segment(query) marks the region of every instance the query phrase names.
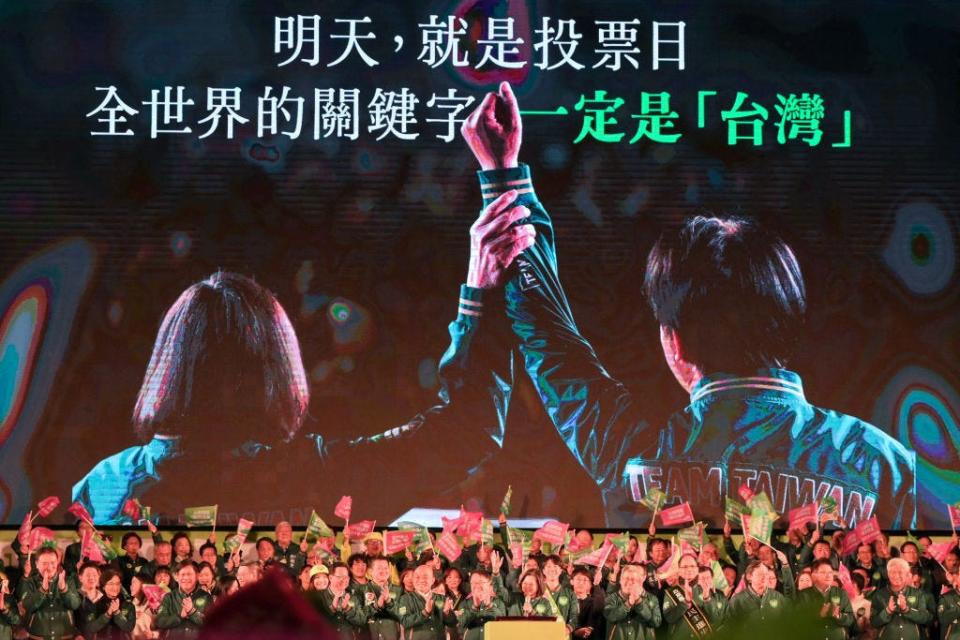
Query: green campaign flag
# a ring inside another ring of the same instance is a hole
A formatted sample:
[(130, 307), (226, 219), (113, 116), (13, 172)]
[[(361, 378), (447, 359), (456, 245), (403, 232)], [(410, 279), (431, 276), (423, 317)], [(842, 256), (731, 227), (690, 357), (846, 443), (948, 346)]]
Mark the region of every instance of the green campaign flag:
[(315, 510), (312, 512), (306, 528), (306, 538), (308, 542), (312, 542), (320, 538), (324, 538), (335, 537), (335, 533), (320, 517)]
[(728, 496), (725, 499), (725, 519), (732, 524), (740, 526), (741, 522), (741, 515), (750, 515), (750, 510), (747, 506), (736, 500)]
[(717, 560), (713, 560), (710, 565), (713, 576), (713, 585), (715, 589), (721, 592), (725, 592), (729, 588), (729, 584), (720, 564)]
[(630, 539), (630, 535), (629, 532), (624, 532), (621, 534), (610, 538), (610, 542), (616, 547), (621, 554), (626, 554)]
[(679, 530), (677, 533), (679, 540), (684, 541), (698, 549), (702, 546), (703, 522), (698, 522), (693, 525)]
[(187, 527), (211, 527), (216, 525), (218, 505), (209, 505), (211, 506), (189, 507), (184, 510), (185, 523)]
[(414, 551), (418, 555), (426, 550), (432, 550), (434, 547), (427, 528), (417, 523), (409, 521), (402, 521), (397, 523), (397, 529), (403, 531), (411, 530), (417, 532), (413, 541), (415, 546)]
[(770, 499), (765, 492), (758, 493), (750, 500), (749, 504), (751, 511), (751, 515), (756, 514), (767, 515), (776, 519), (776, 512)]
[(481, 544), (493, 546), (494, 542), (494, 538), (493, 525), (491, 521), (485, 518), (481, 520), (480, 537)]
[(511, 544), (529, 544), (532, 539), (532, 532), (525, 531), (508, 527), (507, 531), (508, 539)]
[(751, 515), (747, 534), (766, 545), (770, 545), (773, 530), (774, 518), (769, 515), (762, 513), (758, 511), (754, 511)]
[(512, 493), (512, 486), (508, 485), (508, 488), (502, 500), (500, 508), (500, 512), (507, 516), (510, 514), (511, 507)]
[(231, 554), (235, 553), (242, 545), (244, 541), (243, 537), (237, 534), (230, 534), (224, 540), (224, 549)]
[(650, 487), (645, 496), (639, 501), (641, 503), (653, 512), (659, 511), (660, 507), (665, 503), (667, 496), (665, 493), (656, 487)]

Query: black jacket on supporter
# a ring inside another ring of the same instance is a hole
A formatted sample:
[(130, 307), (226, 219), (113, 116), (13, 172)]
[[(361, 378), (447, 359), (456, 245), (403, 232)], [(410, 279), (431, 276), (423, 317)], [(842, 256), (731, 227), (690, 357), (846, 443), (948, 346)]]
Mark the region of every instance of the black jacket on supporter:
[(578, 599), (579, 610), (577, 620), (576, 628), (592, 627), (593, 631), (589, 637), (596, 638), (606, 638), (606, 621), (603, 614), (605, 602), (606, 594), (603, 588), (596, 586), (588, 596), (584, 599)]

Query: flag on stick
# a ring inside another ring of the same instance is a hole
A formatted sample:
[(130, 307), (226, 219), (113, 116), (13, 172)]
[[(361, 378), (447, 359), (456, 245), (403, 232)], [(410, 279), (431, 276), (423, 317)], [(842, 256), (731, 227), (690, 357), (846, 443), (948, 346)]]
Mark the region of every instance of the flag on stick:
[(952, 505), (948, 505), (948, 514), (950, 518), (951, 524), (951, 528), (956, 532), (960, 527), (960, 502), (959, 502)]
[(346, 535), (350, 540), (363, 538), (374, 530), (376, 522), (375, 520), (366, 520), (350, 524), (345, 530)]
[(790, 530), (803, 530), (807, 524), (817, 524), (817, 506), (816, 502), (812, 502), (790, 510), (788, 514), (789, 526)]
[(185, 525), (189, 528), (196, 527), (208, 527), (216, 525), (217, 517), (218, 505), (208, 505), (210, 506), (189, 507), (184, 510)]
[(575, 560), (573, 564), (588, 565), (601, 568), (605, 563), (611, 552), (614, 547), (613, 543), (607, 542), (599, 548), (593, 551), (584, 554)]
[(658, 512), (665, 502), (667, 497), (667, 496), (663, 491), (656, 487), (650, 487), (647, 491), (643, 498), (641, 498), (640, 503), (648, 508), (651, 512), (655, 513)]
[(508, 488), (502, 500), (500, 507), (500, 513), (504, 514), (504, 516), (509, 516), (511, 511), (512, 491), (512, 485), (508, 485)]
[(80, 520), (85, 522), (94, 527), (93, 519), (92, 517), (82, 503), (78, 502), (74, 502), (68, 509), (69, 512)]
[(56, 496), (51, 496), (41, 500), (38, 504), (37, 509), (36, 518), (46, 518), (60, 505), (60, 498)]
[(559, 545), (563, 544), (569, 524), (556, 521), (547, 521), (542, 527), (535, 532), (534, 536), (545, 542), (552, 544)]
[(414, 530), (401, 530), (397, 531), (384, 531), (384, 553), (390, 555), (404, 551), (415, 541), (418, 532)]
[(21, 546), (29, 545), (32, 528), (32, 524), (33, 520), (32, 515), (32, 511), (26, 513), (18, 532), (18, 539)]
[(306, 528), (305, 536), (308, 542), (312, 542), (320, 538), (335, 537), (335, 533), (314, 510), (312, 512)]
[(725, 516), (726, 520), (733, 524), (739, 525), (741, 522), (741, 516), (750, 513), (750, 511), (748, 507), (740, 502), (728, 496), (725, 499)]
[(458, 559), (462, 552), (460, 544), (453, 533), (448, 531), (442, 533), (437, 543), (438, 550), (445, 555), (452, 562)]
[(660, 511), (661, 524), (665, 527), (675, 527), (681, 524), (695, 521), (691, 506), (689, 502), (685, 502), (678, 505)]
[(343, 496), (337, 504), (335, 508), (334, 514), (344, 520), (349, 522), (352, 510), (352, 496)]

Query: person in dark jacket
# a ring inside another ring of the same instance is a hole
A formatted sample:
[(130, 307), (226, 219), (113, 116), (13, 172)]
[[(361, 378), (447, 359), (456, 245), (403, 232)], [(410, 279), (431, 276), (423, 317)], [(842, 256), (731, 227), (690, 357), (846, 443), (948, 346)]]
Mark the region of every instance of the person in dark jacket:
[(12, 640), (13, 636), (13, 628), (21, 623), (21, 619), (17, 604), (11, 593), (10, 582), (5, 573), (0, 573), (0, 640)]
[(602, 639), (606, 637), (606, 623), (603, 613), (606, 595), (605, 590), (597, 583), (602, 574), (599, 570), (593, 573), (581, 566), (574, 569), (571, 578), (571, 585), (578, 604), (578, 613), (576, 623), (572, 634), (573, 638), (593, 638)]
[(123, 595), (122, 576), (116, 569), (107, 568), (100, 575), (100, 586), (103, 596), (95, 602), (85, 599), (81, 612), (81, 630), (85, 640), (129, 640), (136, 623), (136, 610), (134, 604)]

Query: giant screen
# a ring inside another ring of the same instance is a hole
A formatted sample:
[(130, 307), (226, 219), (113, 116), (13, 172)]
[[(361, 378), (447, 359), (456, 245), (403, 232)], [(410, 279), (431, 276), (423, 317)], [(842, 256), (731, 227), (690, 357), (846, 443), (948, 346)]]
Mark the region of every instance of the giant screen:
[(387, 524), (418, 508), (466, 508), (494, 514), (512, 486), (512, 515), (610, 527), (646, 526), (653, 496), (666, 495), (658, 509), (688, 502), (696, 519), (720, 527), (729, 499), (765, 492), (778, 515), (826, 498), (851, 525), (877, 515), (882, 527), (949, 529), (948, 506), (960, 500), (960, 288), (957, 275), (958, 173), (957, 8), (941, 2), (889, 2), (869, 8), (846, 3), (481, 1), (336, 3), (60, 2), (45, 0), (0, 8), (0, 132), (0, 521), (14, 525), (47, 494), (82, 501), (100, 524), (127, 522), (123, 507), (133, 498), (171, 520), (193, 505), (218, 505), (221, 521), (300, 522), (351, 494), (356, 515)]

